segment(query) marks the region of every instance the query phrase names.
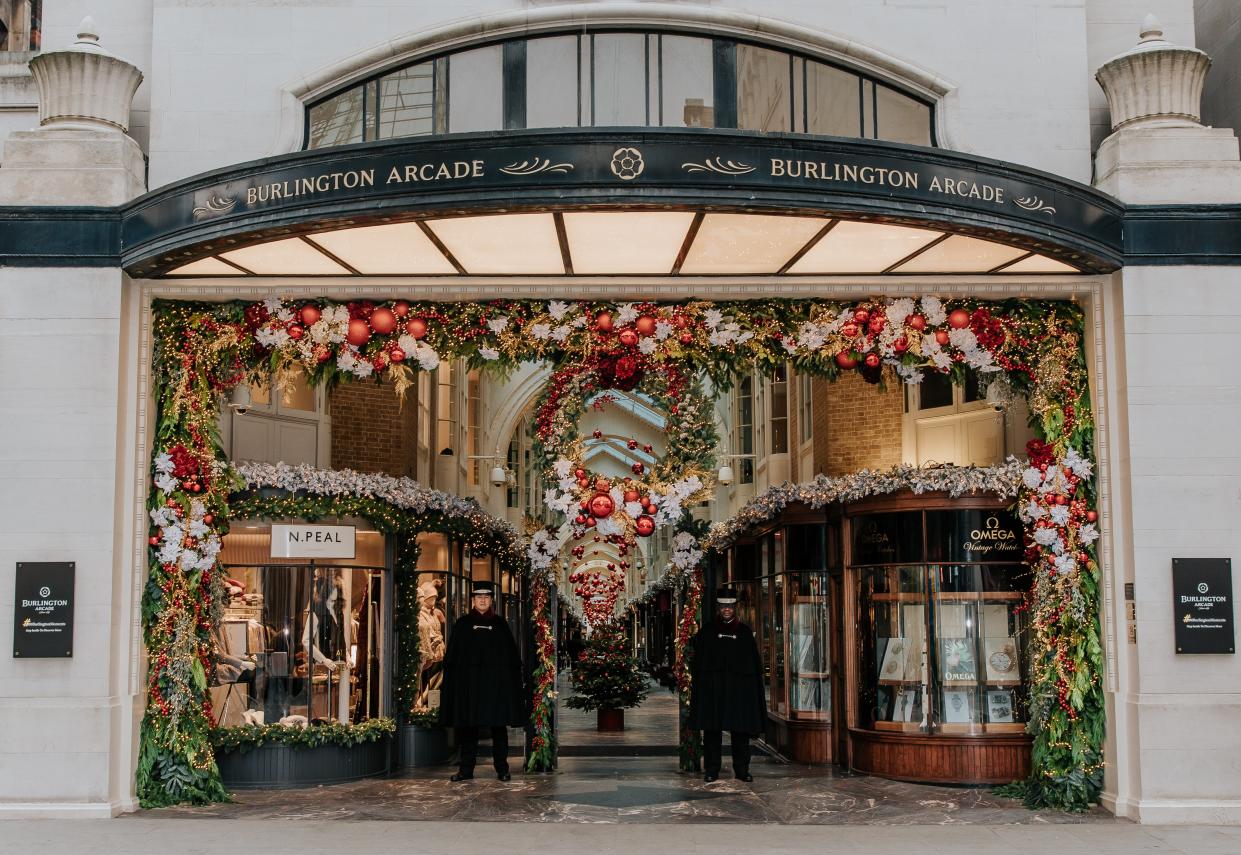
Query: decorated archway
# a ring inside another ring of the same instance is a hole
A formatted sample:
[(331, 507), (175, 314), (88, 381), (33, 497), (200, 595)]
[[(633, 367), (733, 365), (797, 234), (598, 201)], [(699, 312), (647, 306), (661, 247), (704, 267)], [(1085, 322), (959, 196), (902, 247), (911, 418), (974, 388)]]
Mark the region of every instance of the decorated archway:
[[(281, 378), (302, 369), (315, 384), (381, 379), (403, 393), (418, 372), (458, 358), (481, 370), (510, 370), (521, 362), (548, 361), (553, 370), (536, 415), (548, 505), (564, 515), (562, 524), (537, 531), (507, 559), (530, 574), (538, 659), (534, 672), (531, 771), (551, 769), (556, 754), (551, 719), (556, 657), (547, 604), (552, 585), (566, 584), (592, 603), (587, 621), (606, 622), (621, 606), (625, 568), (585, 560), (584, 537), (605, 539), (624, 556), (661, 525), (677, 530), (671, 561), (656, 571), (655, 585), (682, 587), (688, 603), (677, 631), (680, 642), (694, 632), (703, 549), (727, 541), (728, 526), (705, 538), (686, 510), (710, 491), (715, 440), (709, 391), (727, 389), (736, 371), (791, 363), (798, 371), (831, 379), (854, 370), (870, 382), (919, 382), (926, 371), (939, 371), (962, 383), (968, 369), (1029, 398), (1035, 432), (1027, 463), (938, 475), (911, 468), (817, 483), (811, 502), (908, 489), (983, 490), (1015, 497), (1027, 534), (1026, 562), (1036, 572), (1026, 602), (1033, 615), (1031, 729), (1035, 737), (1032, 778), (1022, 786), (1028, 803), (1080, 810), (1094, 800), (1100, 790), (1104, 719), (1098, 617), (1099, 575), (1092, 467), (1094, 434), (1082, 345), (1082, 315), (1075, 305), (1063, 302), (950, 300), (900, 299), (631, 303), (506, 300), (460, 303), (300, 300), (202, 304), (159, 302), (155, 307), (158, 443), (151, 466), (150, 581), (144, 590), (143, 619), (150, 664), (138, 776), (139, 795), (147, 805), (223, 798), (210, 745), (211, 712), (204, 688), (213, 663), (211, 623), (218, 618), (221, 577), (212, 571), (229, 518), (246, 505), (236, 497), (248, 481), (224, 458), (216, 433), (216, 396), (258, 374)], [(667, 453), (621, 479), (593, 473), (581, 463), (584, 444), (604, 437), (577, 437), (573, 427), (587, 399), (612, 392), (640, 391), (667, 412)], [(360, 491), (388, 509), (371, 511), (404, 533), (428, 524), (427, 507), (402, 495), (415, 487), (376, 483)], [(435, 524), (452, 526), (480, 511), (445, 501)], [(678, 655), (678, 682), (684, 704), (692, 690), (685, 661)], [(694, 762), (694, 744), (685, 737), (682, 761)], [(510, 549), (501, 536), (493, 548)]]

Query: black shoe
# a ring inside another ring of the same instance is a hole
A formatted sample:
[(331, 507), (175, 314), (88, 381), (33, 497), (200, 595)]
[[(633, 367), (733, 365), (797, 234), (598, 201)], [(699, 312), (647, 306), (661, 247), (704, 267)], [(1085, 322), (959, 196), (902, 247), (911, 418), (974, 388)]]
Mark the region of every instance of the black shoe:
[(503, 782), (507, 782), (511, 780), (511, 774), (507, 771), (502, 772), (497, 772), (497, 779)]
[(735, 779), (740, 781), (747, 782), (753, 782), (753, 776), (748, 772), (741, 773), (735, 774)]
[(450, 782), (460, 782), (474, 779), (472, 773), (456, 772), (450, 778)]
[(710, 783), (714, 782), (718, 780), (718, 774), (710, 773), (706, 773), (704, 776), (704, 783)]

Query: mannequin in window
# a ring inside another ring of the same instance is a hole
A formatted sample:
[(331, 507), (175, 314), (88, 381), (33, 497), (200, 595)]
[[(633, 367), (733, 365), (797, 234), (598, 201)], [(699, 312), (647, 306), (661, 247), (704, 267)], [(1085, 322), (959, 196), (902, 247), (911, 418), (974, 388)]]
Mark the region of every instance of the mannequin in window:
[(443, 663), (445, 652), (444, 632), (446, 625), (445, 615), (438, 606), (440, 591), (434, 582), (429, 581), (420, 583), (417, 589), (417, 597), (419, 602), (418, 625), (420, 664), (419, 692), (415, 702), (415, 709), (422, 710), (430, 708), (431, 692), (439, 690), (443, 679)]
[(312, 604), (308, 618), (304, 623), (302, 646), (310, 652), (311, 664), (322, 664), (330, 674), (337, 670), (337, 661), (343, 659), (345, 651), (343, 625), (344, 611), (342, 575), (339, 569), (329, 571), (316, 569), (313, 584)]

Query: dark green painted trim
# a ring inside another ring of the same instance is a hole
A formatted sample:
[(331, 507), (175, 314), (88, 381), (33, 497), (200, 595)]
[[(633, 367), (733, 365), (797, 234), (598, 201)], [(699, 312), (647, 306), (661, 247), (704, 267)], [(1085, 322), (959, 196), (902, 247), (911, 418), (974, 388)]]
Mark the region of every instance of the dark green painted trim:
[(85, 207), (0, 206), (0, 265), (10, 267), (117, 267), (121, 266), (120, 211), (115, 208)]
[(1126, 265), (1241, 265), (1241, 204), (1215, 205), (1169, 205), (1129, 206), (1125, 211), (1124, 246)]

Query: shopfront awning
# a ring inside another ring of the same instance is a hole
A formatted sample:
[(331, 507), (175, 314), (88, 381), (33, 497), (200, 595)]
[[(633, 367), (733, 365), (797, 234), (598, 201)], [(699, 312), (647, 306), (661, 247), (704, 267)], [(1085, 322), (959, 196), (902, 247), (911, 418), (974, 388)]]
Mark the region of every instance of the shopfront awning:
[(132, 276), (665, 276), (957, 274), (1105, 272), (1120, 265), (1122, 209), (1110, 197), (1078, 184), (1013, 165), (933, 149), (867, 140), (654, 130), (590, 132), (575, 129), (414, 139), (303, 152), (213, 172), (146, 195), (122, 212), (122, 261)]

